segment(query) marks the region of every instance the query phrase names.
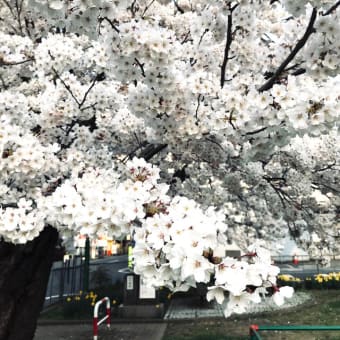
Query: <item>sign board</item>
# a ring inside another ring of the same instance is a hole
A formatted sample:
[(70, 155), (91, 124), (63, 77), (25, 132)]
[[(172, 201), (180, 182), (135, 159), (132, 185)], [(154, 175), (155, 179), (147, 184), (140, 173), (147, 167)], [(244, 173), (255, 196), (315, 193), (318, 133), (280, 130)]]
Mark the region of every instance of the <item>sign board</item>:
[(156, 292), (155, 288), (148, 286), (141, 281), (143, 280), (140, 280), (139, 293), (139, 299), (155, 299), (156, 297)]
[(134, 276), (132, 275), (128, 275), (126, 278), (126, 289), (129, 290), (133, 290), (134, 288)]

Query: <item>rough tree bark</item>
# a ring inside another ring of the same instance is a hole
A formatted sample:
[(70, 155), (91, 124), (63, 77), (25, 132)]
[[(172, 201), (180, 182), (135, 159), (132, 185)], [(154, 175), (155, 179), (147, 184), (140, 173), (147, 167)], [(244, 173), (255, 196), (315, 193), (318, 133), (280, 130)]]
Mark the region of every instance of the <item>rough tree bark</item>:
[(58, 238), (58, 231), (48, 225), (40, 234), (37, 238), (23, 245), (14, 245), (0, 240), (0, 340), (29, 340), (33, 339), (37, 323), (37, 320), (43, 304), (50, 271)]

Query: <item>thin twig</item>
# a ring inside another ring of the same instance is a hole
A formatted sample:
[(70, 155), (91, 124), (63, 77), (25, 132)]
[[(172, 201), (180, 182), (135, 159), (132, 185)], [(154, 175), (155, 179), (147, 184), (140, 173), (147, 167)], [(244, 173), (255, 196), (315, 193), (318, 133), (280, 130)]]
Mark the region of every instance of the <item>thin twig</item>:
[(313, 171), (313, 173), (325, 171), (333, 168), (336, 164), (336, 162), (334, 162), (322, 168), (316, 169)]
[(140, 67), (141, 71), (143, 77), (146, 77), (144, 67), (144, 63), (142, 64), (136, 57), (135, 60), (138, 66)]
[(196, 122), (198, 122), (198, 111), (200, 106), (201, 100), (201, 96), (203, 95), (199, 94), (197, 100), (197, 104), (195, 114)]
[(201, 43), (205, 34), (210, 31), (208, 30), (210, 29), (205, 29), (203, 33), (200, 38), (198, 45), (198, 47)]
[(155, 1), (156, 0), (151, 0), (151, 1), (145, 8), (141, 16), (141, 18), (145, 18), (144, 17), (145, 14)]
[(264, 127), (260, 128), (256, 130), (249, 132), (248, 132), (244, 135), (253, 135), (264, 131), (268, 128), (267, 127)]
[(115, 26), (113, 22), (108, 18), (107, 17), (103, 17), (102, 20), (103, 22), (104, 20), (107, 21), (110, 25), (112, 29), (113, 29), (118, 33), (120, 33), (120, 31), (117, 26)]
[(186, 34), (182, 42), (180, 43), (183, 44), (189, 41), (192, 41), (192, 39), (189, 39), (190, 33), (190, 29)]
[(56, 70), (52, 67), (52, 71), (54, 72), (56, 76), (62, 83), (66, 89), (70, 94), (75, 101), (78, 105), (79, 107), (80, 105), (80, 103), (73, 93), (71, 89), (60, 76)]
[(15, 3), (15, 5), (17, 13), (17, 20), (19, 25), (19, 29), (22, 34), (23, 34), (22, 24), (21, 19), (21, 15), (23, 3), (23, 0), (21, 0), (20, 4), (19, 4), (18, 0), (16, 0)]
[(4, 65), (5, 66), (13, 66), (23, 64), (34, 60), (33, 58), (31, 59), (27, 59), (22, 61), (16, 62), (8, 62), (0, 58), (0, 66)]
[(82, 106), (85, 102), (89, 93), (96, 83), (97, 79), (96, 77), (95, 77), (90, 86), (85, 93), (83, 98), (81, 102), (79, 104), (79, 108), (80, 110)]

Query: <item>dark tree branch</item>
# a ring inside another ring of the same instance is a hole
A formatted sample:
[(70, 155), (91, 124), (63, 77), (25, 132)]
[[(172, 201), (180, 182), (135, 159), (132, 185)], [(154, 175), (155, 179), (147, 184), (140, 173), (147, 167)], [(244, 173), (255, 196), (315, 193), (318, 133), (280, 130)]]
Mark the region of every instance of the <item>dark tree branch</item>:
[(189, 39), (190, 33), (190, 29), (186, 34), (182, 42), (180, 43), (183, 44), (189, 41), (192, 41), (192, 39)]
[(201, 100), (202, 96), (203, 95), (199, 94), (197, 100), (197, 104), (195, 113), (196, 123), (198, 120), (198, 112), (200, 105), (200, 104), (203, 99), (202, 98)]
[(340, 0), (338, 1), (333, 5), (325, 12), (322, 13), (322, 16), (326, 16), (330, 14), (334, 11), (336, 10), (336, 9), (340, 4)]
[[(2, 85), (3, 89), (6, 89), (4, 90), (8, 89), (8, 84), (7, 86), (2, 76), (0, 74), (0, 78)], [(0, 91), (1, 93), (1, 89)]]
[(10, 208), (18, 208), (18, 207), (17, 203), (13, 203), (15, 202), (11, 203), (0, 203), (0, 207), (3, 209)]
[(145, 141), (141, 143), (135, 148), (131, 151), (129, 153), (122, 161), (123, 163), (129, 159), (131, 159), (135, 156), (136, 156), (138, 150), (142, 149), (142, 148), (147, 146), (149, 144)]
[(131, 11), (133, 18), (135, 15), (135, 14), (138, 10), (139, 8), (137, 3), (137, 7), (136, 4), (137, 0), (133, 0), (131, 4), (132, 5), (127, 8), (127, 9)]
[(262, 127), (262, 128), (249, 132), (248, 132), (244, 135), (253, 135), (264, 131), (268, 128), (266, 127)]
[(177, 10), (182, 14), (184, 13), (184, 11), (178, 4), (176, 0), (173, 0), (173, 2)]
[(73, 93), (71, 89), (60, 76), (58, 72), (52, 67), (52, 71), (53, 71), (57, 78), (58, 79), (59, 79), (66, 89), (70, 94), (77, 104), (79, 107), (80, 103)]
[(167, 144), (159, 144), (153, 145), (155, 144), (150, 144), (141, 152), (140, 157), (144, 158), (147, 161), (149, 161), (152, 157), (160, 152), (167, 147)]
[[(70, 94), (77, 104), (79, 109), (82, 109), (82, 107), (85, 103), (88, 95), (92, 89), (95, 85), (98, 80), (102, 80), (102, 74), (96, 76), (93, 80), (91, 84), (85, 93), (81, 101), (78, 100), (72, 91), (69, 85), (67, 85), (56, 70), (52, 67), (52, 69), (56, 76), (61, 82)], [(88, 106), (91, 107), (91, 106), (92, 105)]]
[(317, 182), (313, 182), (311, 183), (319, 188), (321, 187), (321, 186), (330, 190), (338, 194), (340, 193), (340, 190), (339, 190), (336, 188), (330, 186), (326, 184)]
[(288, 64), (294, 59), (297, 54), (303, 47), (306, 43), (309, 38), (314, 31), (314, 27), (313, 26), (315, 22), (317, 16), (317, 12), (316, 8), (313, 8), (313, 9), (309, 23), (305, 32), (302, 38), (298, 41), (296, 45), (288, 56), (282, 63), (269, 80), (264, 84), (260, 87), (258, 91), (261, 92), (268, 90), (274, 85), (276, 81), (285, 69)]
[(14, 62), (9, 62), (5, 60), (0, 56), (0, 66), (11, 66), (20, 65), (25, 63), (30, 62), (34, 60), (33, 58), (31, 59), (27, 59), (22, 61)]
[[(225, 81), (225, 73), (228, 60), (228, 57), (230, 48), (232, 41), (232, 11), (230, 8), (230, 14), (228, 15), (227, 34), (226, 43), (225, 47), (223, 60), (221, 68), (221, 73), (220, 82), (221, 88), (223, 88)], [(236, 8), (234, 5), (234, 9)]]
[(336, 164), (336, 162), (334, 162), (322, 168), (316, 169), (313, 171), (313, 173), (325, 171), (333, 168)]
[(216, 145), (223, 151), (225, 151), (223, 147), (222, 148), (221, 144), (214, 140), (210, 138), (208, 138), (204, 139)]
[(231, 111), (229, 116), (229, 120), (228, 121), (230, 125), (231, 125), (234, 130), (236, 130), (236, 128), (234, 124), (233, 123), (234, 118), (233, 117), (233, 111)]
[(138, 66), (140, 67), (141, 71), (143, 77), (146, 77), (144, 67), (144, 63), (142, 64), (136, 57), (135, 60)]
[(118, 33), (120, 33), (120, 31), (109, 18), (105, 17), (101, 18), (102, 21), (104, 21), (104, 20), (108, 22), (110, 25), (112, 29), (113, 29)]
[(208, 30), (210, 29), (205, 29), (203, 33), (200, 38), (198, 45), (198, 47), (201, 43), (205, 34), (210, 31)]
[(83, 98), (81, 102), (79, 104), (79, 109), (81, 109), (81, 108), (84, 104), (86, 100), (89, 93), (92, 89), (96, 83), (97, 81), (97, 75), (92, 82), (90, 86), (85, 93)]
[(147, 12), (150, 7), (151, 7), (155, 0), (151, 0), (151, 1), (145, 8), (141, 16), (141, 18), (144, 18), (145, 13)]
[[(19, 23), (19, 29), (22, 34), (23, 34), (23, 29), (21, 19), (22, 8), (23, 4), (23, 0), (19, 0), (15, 0), (15, 4), (17, 15), (18, 25)], [(19, 1), (21, 2), (19, 4)]]
[(296, 76), (306, 73), (306, 69), (302, 68), (300, 68), (291, 73), (292, 75)]

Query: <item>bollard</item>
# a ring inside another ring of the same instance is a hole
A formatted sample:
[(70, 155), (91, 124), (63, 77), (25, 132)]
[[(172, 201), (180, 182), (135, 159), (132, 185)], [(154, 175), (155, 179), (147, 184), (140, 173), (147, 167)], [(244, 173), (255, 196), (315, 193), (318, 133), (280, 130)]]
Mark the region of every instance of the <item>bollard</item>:
[[(107, 327), (110, 328), (111, 319), (111, 315), (110, 300), (108, 297), (105, 297), (99, 301), (95, 304), (94, 310), (93, 325), (93, 339), (96, 340), (98, 339), (98, 326), (104, 322), (106, 320)], [(98, 321), (98, 311), (101, 304), (106, 301), (106, 316), (102, 319)]]

